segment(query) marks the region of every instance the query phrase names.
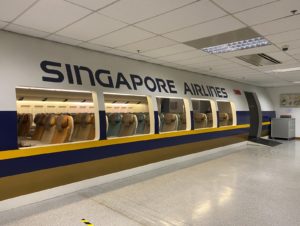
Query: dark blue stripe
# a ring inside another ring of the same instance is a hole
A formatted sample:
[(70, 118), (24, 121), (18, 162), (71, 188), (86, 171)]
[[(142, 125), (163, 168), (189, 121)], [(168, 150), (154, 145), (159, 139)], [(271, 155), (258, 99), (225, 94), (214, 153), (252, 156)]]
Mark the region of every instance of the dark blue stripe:
[(38, 170), (50, 168), (72, 164), (95, 160), (111, 157), (151, 150), (159, 148), (202, 141), (246, 133), (248, 132), (248, 129), (237, 129), (235, 130), (221, 131), (203, 134), (195, 134), (169, 138), (165, 138), (157, 140), (142, 141), (129, 143), (121, 144), (85, 149), (40, 155), (14, 159), (2, 160), (0, 166), (0, 177), (35, 171)]
[[(237, 116), (237, 125), (245, 124), (249, 124), (250, 122), (250, 115), (249, 111), (238, 111), (236, 112)], [(263, 117), (262, 121), (265, 122), (270, 122), (272, 117), (273, 119), (276, 115), (275, 111), (262, 111), (262, 117)]]
[(99, 111), (99, 115), (100, 131), (100, 140), (103, 140), (107, 138), (106, 129), (107, 128), (106, 121), (106, 115), (105, 111)]
[(263, 118), (263, 122), (270, 122), (272, 118), (275, 118), (276, 116), (276, 112), (274, 111), (263, 111), (262, 114)]
[(17, 134), (17, 112), (15, 111), (0, 111), (1, 126), (0, 127), (0, 151), (13, 149), (17, 149), (18, 147)]
[[(6, 160), (2, 160), (0, 166), (0, 177), (2, 177), (44, 169), (67, 165), (84, 162), (101, 159), (133, 153), (148, 151), (159, 148), (183, 144), (208, 140), (242, 134), (248, 134), (248, 128), (245, 129), (238, 129), (225, 131), (221, 131), (203, 134), (196, 134), (155, 140), (143, 141), (121, 144), (85, 149), (40, 155)], [(268, 126), (264, 126), (263, 129), (268, 129)]]
[(159, 134), (159, 116), (158, 111), (154, 111), (154, 115), (155, 129), (155, 134)]

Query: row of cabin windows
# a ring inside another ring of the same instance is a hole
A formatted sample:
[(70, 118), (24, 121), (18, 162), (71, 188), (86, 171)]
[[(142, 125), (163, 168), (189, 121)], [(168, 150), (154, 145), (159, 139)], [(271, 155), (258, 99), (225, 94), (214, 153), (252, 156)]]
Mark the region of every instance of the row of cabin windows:
[[(99, 127), (99, 118), (94, 116), (99, 113), (95, 105), (96, 101), (91, 93), (86, 92), (81, 96), (80, 92), (72, 93), (63, 92), (64, 100), (60, 102), (57, 101), (59, 96), (59, 91), (55, 90), (50, 98), (44, 98), (46, 94), (49, 96), (50, 91), (36, 91), (32, 94), (30, 89), (27, 99), (26, 95), (27, 89), (23, 90), (17, 89), (18, 133), (19, 146), (36, 146), (97, 139)], [(146, 96), (116, 95), (118, 94), (104, 94), (106, 118), (106, 134), (108, 139), (113, 138), (131, 136), (154, 133), (154, 117), (153, 112), (148, 109), (153, 109), (152, 105)], [(235, 111), (232, 110), (233, 103), (220, 101), (214, 102), (210, 100), (193, 100), (191, 108), (193, 109), (193, 121), (194, 129), (200, 129), (217, 127), (217, 119), (219, 126), (228, 126), (233, 125)], [(190, 124), (187, 109), (186, 103), (183, 99), (175, 98), (156, 98), (158, 111), (158, 126), (161, 133), (174, 131), (187, 130)], [(37, 98), (37, 92), (39, 93), (42, 101), (30, 100), (31, 95)], [(66, 112), (58, 112), (62, 108)], [(73, 102), (67, 101), (74, 97)], [(52, 109), (56, 109), (54, 113)], [(216, 110), (216, 109), (218, 109), (218, 116)]]

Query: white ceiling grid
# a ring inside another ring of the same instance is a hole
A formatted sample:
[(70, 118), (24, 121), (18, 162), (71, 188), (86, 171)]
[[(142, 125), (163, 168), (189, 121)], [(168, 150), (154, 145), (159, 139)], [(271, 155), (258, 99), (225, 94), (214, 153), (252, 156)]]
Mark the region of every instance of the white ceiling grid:
[[(271, 86), (292, 85), (294, 81), (300, 81), (300, 72), (276, 73), (269, 73), (274, 69), (300, 66), (300, 0), (294, 0), (143, 0), (8, 0), (0, 0), (0, 29), (41, 38), (57, 42), (108, 53), (176, 68), (210, 75), (262, 86)], [(251, 28), (270, 41), (272, 45), (263, 47), (216, 55), (212, 55), (187, 45), (183, 42), (207, 37), (246, 27)], [(263, 52), (282, 62), (282, 64), (271, 66), (255, 67), (236, 58), (236, 56)], [(285, 52), (281, 51), (282, 45), (289, 45), (289, 50)], [(298, 10), (293, 16), (292, 10)]]

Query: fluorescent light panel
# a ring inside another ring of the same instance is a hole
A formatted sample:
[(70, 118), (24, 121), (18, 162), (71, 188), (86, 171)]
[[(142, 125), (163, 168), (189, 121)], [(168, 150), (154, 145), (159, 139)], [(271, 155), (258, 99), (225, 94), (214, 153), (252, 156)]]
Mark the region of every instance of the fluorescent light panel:
[(201, 50), (211, 54), (217, 54), (229, 52), (233, 52), (234, 51), (247, 49), (265, 46), (271, 44), (269, 41), (261, 37), (255, 37), (257, 38), (252, 38), (250, 39), (233, 42), (210, 47), (202, 48)]

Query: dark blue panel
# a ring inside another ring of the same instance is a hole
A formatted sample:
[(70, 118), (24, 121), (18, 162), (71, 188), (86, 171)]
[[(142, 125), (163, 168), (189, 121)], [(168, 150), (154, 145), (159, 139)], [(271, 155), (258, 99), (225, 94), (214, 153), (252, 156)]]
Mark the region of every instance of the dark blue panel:
[(1, 118), (0, 124), (1, 122), (0, 131), (0, 151), (13, 149), (17, 149), (18, 148), (17, 135), (17, 112), (15, 111), (0, 111), (0, 120)]
[(235, 112), (237, 113), (237, 125), (245, 124), (249, 124), (250, 122), (250, 115), (249, 111), (239, 111)]
[(71, 151), (61, 152), (57, 153), (33, 156), (29, 157), (12, 159), (6, 160), (2, 160), (0, 166), (0, 177), (18, 174), (43, 169), (78, 163), (122, 155), (131, 153), (135, 153), (165, 147), (196, 142), (235, 135), (247, 133), (249, 129), (238, 129), (234, 130), (222, 131), (203, 134), (195, 134), (156, 140), (143, 141), (107, 146)]
[[(250, 122), (250, 115), (249, 111), (237, 111), (237, 123), (238, 125), (243, 124), (249, 124)], [(276, 116), (275, 111), (262, 111), (262, 117), (263, 117), (262, 121), (265, 122), (269, 122), (272, 120), (270, 119)]]
[(276, 112), (274, 111), (263, 111), (262, 114), (263, 118), (263, 122), (267, 122), (271, 121), (271, 119), (276, 117)]
[(99, 111), (99, 115), (100, 131), (100, 140), (103, 140), (107, 138), (106, 129), (107, 128), (106, 121), (106, 115), (105, 111)]
[(193, 111), (190, 111), (191, 125), (191, 130), (194, 130), (194, 116)]
[(159, 134), (159, 118), (158, 111), (154, 111), (154, 115), (155, 129), (155, 134)]

